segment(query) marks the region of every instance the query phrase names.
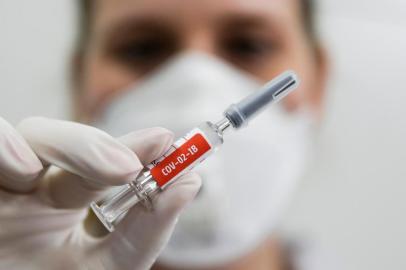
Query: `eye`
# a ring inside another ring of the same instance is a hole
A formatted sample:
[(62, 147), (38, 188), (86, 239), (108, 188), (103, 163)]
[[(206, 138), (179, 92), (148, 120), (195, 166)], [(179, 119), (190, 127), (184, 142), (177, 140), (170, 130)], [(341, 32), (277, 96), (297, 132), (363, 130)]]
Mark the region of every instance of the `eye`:
[(157, 37), (148, 37), (146, 38), (139, 38), (125, 41), (118, 45), (113, 49), (113, 54), (116, 59), (120, 62), (129, 66), (139, 68), (146, 68), (164, 61), (175, 49), (173, 42)]
[(269, 40), (264, 38), (247, 35), (241, 35), (239, 36), (228, 37), (223, 43), (222, 47), (223, 46), (222, 50), (227, 57), (234, 61), (239, 61), (237, 62), (246, 61), (256, 61), (261, 60), (261, 58), (269, 57), (272, 52), (273, 52), (274, 46), (273, 42)]

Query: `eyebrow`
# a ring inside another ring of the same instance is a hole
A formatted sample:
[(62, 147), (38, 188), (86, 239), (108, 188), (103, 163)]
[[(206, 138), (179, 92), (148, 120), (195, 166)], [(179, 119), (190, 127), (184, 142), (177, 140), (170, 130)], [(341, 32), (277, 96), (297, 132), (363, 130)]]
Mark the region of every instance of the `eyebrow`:
[(279, 17), (272, 17), (265, 13), (267, 12), (244, 12), (240, 13), (232, 13), (222, 16), (221, 22), (216, 22), (221, 28), (224, 33), (236, 33), (236, 30), (241, 33), (245, 31), (252, 33), (258, 32), (259, 33), (264, 33), (268, 34), (274, 38), (279, 38), (277, 37), (283, 36), (284, 27), (282, 21)]
[(227, 27), (240, 28), (264, 27), (264, 26), (268, 27), (274, 25), (274, 21), (273, 23), (272, 20), (266, 19), (265, 16), (262, 17), (254, 15), (227, 15), (222, 18), (221, 23)]
[(145, 34), (153, 34), (157, 32), (161, 33), (164, 32), (169, 32), (167, 33), (174, 32), (170, 29), (172, 29), (168, 23), (155, 18), (147, 17), (133, 17), (129, 18), (123, 19), (116, 23), (106, 29), (104, 34), (109, 37), (120, 36), (134, 33), (135, 32), (145, 32)]
[[(158, 33), (161, 34), (165, 33), (169, 35), (174, 34), (176, 27), (166, 18), (157, 16), (145, 15), (143, 14), (120, 19), (116, 22), (113, 22), (110, 26), (105, 29), (105, 36), (110, 37), (108, 38), (120, 37), (133, 34), (135, 32), (149, 34), (153, 35)], [(220, 26), (223, 30), (227, 31), (231, 29), (251, 29), (255, 28), (259, 29), (270, 28), (272, 32), (280, 32), (278, 25), (282, 23), (275, 16), (271, 16), (265, 12), (259, 11), (242, 11), (244, 12), (236, 11), (230, 11), (222, 15), (218, 16), (218, 20), (213, 22), (216, 26)]]

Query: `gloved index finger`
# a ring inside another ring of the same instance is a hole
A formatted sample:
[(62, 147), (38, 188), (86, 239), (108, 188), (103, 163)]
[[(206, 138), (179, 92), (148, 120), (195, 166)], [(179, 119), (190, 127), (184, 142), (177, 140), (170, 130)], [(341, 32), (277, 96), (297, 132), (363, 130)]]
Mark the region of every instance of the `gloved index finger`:
[(44, 176), (42, 188), (48, 194), (47, 196), (55, 206), (62, 208), (80, 208), (87, 207), (91, 202), (100, 198), (106, 188), (113, 185), (122, 185), (134, 180), (143, 167), (142, 163), (148, 163), (163, 153), (172, 142), (173, 135), (168, 131), (158, 128), (131, 133), (118, 140), (95, 128), (76, 123), (40, 118), (32, 118), (24, 121), (19, 125), (18, 129), (41, 159), (60, 168), (52, 167)]
[(106, 133), (93, 127), (72, 122), (35, 117), (23, 121), (16, 127), (40, 159), (53, 166), (44, 174), (41, 180), (40, 191), (51, 204), (59, 208), (87, 208), (91, 201), (98, 199), (106, 188), (128, 183), (136, 177), (143, 167), (136, 154), (123, 144)]
[(142, 164), (136, 155), (127, 147), (106, 133), (93, 127), (73, 122), (36, 117), (23, 120), (16, 128), (25, 139), (40, 159), (50, 164), (87, 179), (93, 180), (93, 182), (108, 186), (125, 184), (136, 176), (142, 168)]

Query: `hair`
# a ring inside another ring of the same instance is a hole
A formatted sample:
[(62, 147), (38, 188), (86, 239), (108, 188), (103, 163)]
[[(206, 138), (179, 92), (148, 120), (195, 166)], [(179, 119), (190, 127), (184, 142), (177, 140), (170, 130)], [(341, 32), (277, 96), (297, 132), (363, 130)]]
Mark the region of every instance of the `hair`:
[[(94, 7), (94, 0), (78, 0), (79, 10), (79, 33), (77, 43), (77, 47), (78, 53), (82, 51), (86, 48), (87, 39), (91, 30), (92, 19), (93, 15)], [(301, 2), (302, 20), (303, 26), (311, 43), (314, 45), (317, 43), (317, 38), (315, 26), (315, 5), (314, 0), (298, 0)]]
[(78, 31), (77, 44), (76, 48), (78, 52), (83, 52), (83, 51), (86, 46), (88, 36), (89, 36), (93, 14), (93, 0), (78, 0), (77, 2), (79, 10), (79, 25), (78, 23), (79, 28)]

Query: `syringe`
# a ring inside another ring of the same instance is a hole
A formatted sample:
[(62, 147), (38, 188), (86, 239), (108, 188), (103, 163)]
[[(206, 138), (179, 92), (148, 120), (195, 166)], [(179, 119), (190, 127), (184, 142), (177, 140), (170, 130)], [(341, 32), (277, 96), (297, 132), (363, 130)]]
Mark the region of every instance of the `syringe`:
[(295, 73), (291, 71), (287, 71), (266, 84), (260, 89), (249, 95), (238, 103), (230, 105), (225, 111), (223, 119), (214, 124), (210, 122), (204, 122), (176, 141), (173, 144), (165, 154), (145, 167), (135, 180), (130, 183), (123, 186), (115, 193), (98, 202), (94, 202), (90, 205), (94, 212), (104, 225), (110, 232), (114, 230), (114, 226), (120, 221), (122, 216), (132, 207), (136, 204), (140, 202), (148, 209), (153, 209), (154, 198), (171, 183), (184, 174), (190, 171), (214, 152), (223, 144), (223, 133), (231, 127), (237, 129), (246, 126), (249, 121), (270, 103), (278, 102), (297, 87), (298, 83), (298, 79)]

